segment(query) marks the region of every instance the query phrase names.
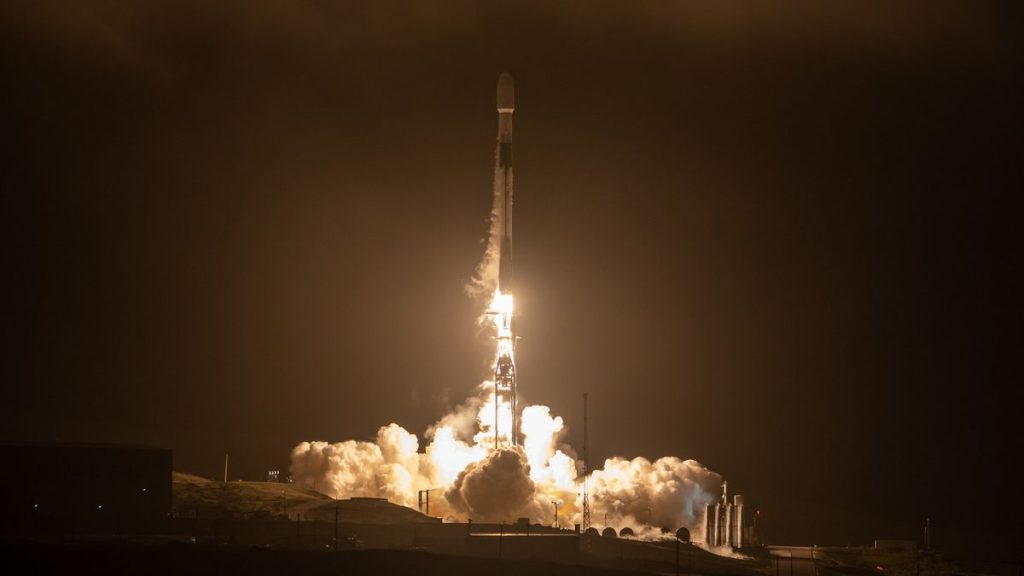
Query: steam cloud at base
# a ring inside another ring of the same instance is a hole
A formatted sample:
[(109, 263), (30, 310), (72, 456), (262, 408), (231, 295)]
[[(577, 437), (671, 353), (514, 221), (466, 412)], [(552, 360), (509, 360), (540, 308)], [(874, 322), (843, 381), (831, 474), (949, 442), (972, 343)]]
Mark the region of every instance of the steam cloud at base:
[(536, 492), (536, 487), (529, 475), (529, 465), (521, 449), (515, 448), (502, 448), (491, 452), (484, 460), (472, 463), (460, 472), (453, 484), (445, 491), (444, 497), (455, 511), (474, 517), (485, 519), (508, 518), (515, 517), (530, 505), (532, 498)]
[[(338, 498), (357, 496), (381, 497), (398, 504), (416, 507), (418, 491), (432, 489), (431, 514), (458, 520), (509, 522), (523, 516), (548, 525), (553, 519), (552, 501), (561, 502), (559, 513), (563, 525), (582, 522), (582, 478), (578, 471), (581, 464), (568, 446), (558, 444), (565, 430), (563, 421), (544, 406), (526, 406), (520, 417), (524, 439), (522, 446), (503, 446), (495, 451), (493, 436), (493, 387), (484, 382), (479, 397), (472, 399), (428, 429), (429, 444), (420, 452), (418, 437), (394, 423), (379, 428), (375, 441), (302, 442), (291, 452), (291, 471), (296, 481)], [(644, 458), (609, 458), (602, 467), (591, 471), (588, 482), (593, 521), (596, 526), (630, 527), (639, 535), (656, 534), (660, 528), (688, 527), (695, 535), (702, 533), (701, 512), (706, 504), (714, 502), (723, 478), (695, 461), (666, 457), (651, 461)]]

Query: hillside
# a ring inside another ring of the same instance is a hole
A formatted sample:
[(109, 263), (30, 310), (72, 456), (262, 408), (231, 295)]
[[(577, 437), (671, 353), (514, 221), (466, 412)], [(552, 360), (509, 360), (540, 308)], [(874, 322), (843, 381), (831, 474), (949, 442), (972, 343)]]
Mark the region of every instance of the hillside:
[(172, 478), (173, 510), (176, 516), (185, 516), (197, 512), (203, 517), (264, 518), (282, 517), (294, 508), (320, 502), (327, 503), (334, 502), (328, 496), (311, 489), (290, 483), (248, 482), (244, 481), (222, 482), (174, 471)]
[(172, 478), (173, 510), (176, 516), (189, 516), (197, 513), (204, 518), (269, 519), (286, 517), (295, 520), (334, 522), (336, 511), (341, 522), (368, 524), (399, 524), (437, 521), (409, 508), (375, 498), (358, 498), (335, 500), (324, 494), (297, 484), (241, 481), (221, 482), (175, 471)]

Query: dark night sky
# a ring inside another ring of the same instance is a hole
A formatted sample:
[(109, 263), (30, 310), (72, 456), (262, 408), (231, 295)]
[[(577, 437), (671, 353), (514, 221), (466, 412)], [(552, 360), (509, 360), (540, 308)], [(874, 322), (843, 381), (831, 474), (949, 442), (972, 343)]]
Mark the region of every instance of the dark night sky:
[[(481, 254), (492, 184), (496, 75), (507, 68), (516, 77), (516, 271), (521, 321), (520, 392), (568, 419), (568, 442), (580, 446), (581, 392), (591, 392), (593, 456), (696, 457), (764, 508), (773, 541), (860, 542), (878, 536), (913, 536), (926, 515), (939, 526), (1021, 531), (1019, 485), (1012, 466), (1020, 459), (1020, 287), (1011, 196), (1021, 190), (1019, 42), (1009, 33), (1019, 11), (987, 2), (827, 3), (718, 3), (444, 4), (191, 2), (5, 2), (0, 12), (7, 150), (2, 161), (7, 342), (0, 439), (149, 443), (174, 448), (177, 469), (215, 477), (228, 450), (235, 475), (252, 478), (282, 466), (296, 441), (366, 439), (392, 420), (419, 434), (486, 376), (489, 343), (474, 328), (479, 306), (461, 291)], [(1010, 510), (989, 506), (1009, 496)]]

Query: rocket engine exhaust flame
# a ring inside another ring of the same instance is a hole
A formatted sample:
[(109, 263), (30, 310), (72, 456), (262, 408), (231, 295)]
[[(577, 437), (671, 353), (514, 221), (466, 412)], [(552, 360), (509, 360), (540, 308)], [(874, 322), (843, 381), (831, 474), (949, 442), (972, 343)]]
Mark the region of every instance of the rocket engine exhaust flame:
[[(545, 406), (534, 405), (518, 410), (515, 363), (516, 339), (511, 257), (512, 169), (511, 131), (514, 108), (514, 84), (507, 72), (498, 79), (498, 139), (495, 157), (494, 201), (486, 251), (466, 292), (473, 296), (492, 296), (481, 321), (496, 339), (493, 377), (481, 383), (476, 394), (425, 432), (428, 443), (421, 452), (418, 437), (394, 423), (379, 428), (375, 441), (302, 442), (291, 451), (291, 471), (296, 481), (338, 498), (357, 496), (384, 497), (397, 504), (416, 506), (418, 491), (439, 488), (445, 498), (431, 505), (440, 516), (483, 521), (509, 521), (524, 516), (540, 521), (551, 516), (551, 502), (560, 501), (559, 515), (572, 523), (582, 522), (582, 463), (571, 448), (560, 443), (566, 425)], [(625, 459), (616, 457), (605, 460), (603, 467), (587, 470), (591, 514), (595, 526), (630, 527), (639, 536), (660, 534), (660, 528), (687, 527), (697, 540), (704, 530), (700, 510), (717, 499), (723, 478), (695, 461), (666, 456), (652, 462), (644, 458)]]
[(513, 297), (510, 293), (506, 294), (497, 289), (487, 313), (493, 320), (495, 336), (497, 342), (493, 378), (495, 415), (493, 429), (495, 450), (504, 445), (519, 445), (516, 400), (517, 393), (516, 383), (514, 316)]

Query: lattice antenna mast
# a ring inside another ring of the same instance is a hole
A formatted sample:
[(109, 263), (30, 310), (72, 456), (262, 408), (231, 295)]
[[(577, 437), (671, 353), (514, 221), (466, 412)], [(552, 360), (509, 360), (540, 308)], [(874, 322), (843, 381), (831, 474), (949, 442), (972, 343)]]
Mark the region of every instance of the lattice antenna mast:
[(583, 427), (583, 458), (582, 462), (583, 484), (583, 492), (582, 503), (583, 509), (582, 528), (585, 532), (590, 526), (591, 522), (591, 514), (588, 491), (588, 457), (587, 453), (588, 427), (588, 394), (584, 392), (583, 397), (584, 410)]

